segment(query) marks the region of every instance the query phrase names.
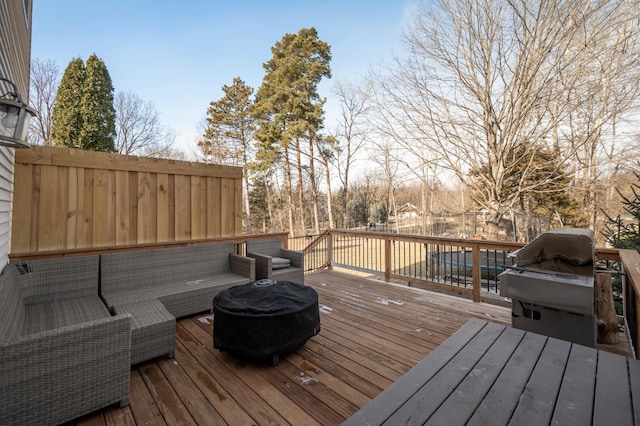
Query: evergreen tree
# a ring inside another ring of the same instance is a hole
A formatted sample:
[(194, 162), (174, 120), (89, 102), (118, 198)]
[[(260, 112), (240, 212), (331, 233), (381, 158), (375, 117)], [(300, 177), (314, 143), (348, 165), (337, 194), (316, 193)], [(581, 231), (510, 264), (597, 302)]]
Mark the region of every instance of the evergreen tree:
[[(531, 150), (528, 144), (521, 144), (513, 149), (505, 165), (503, 184), (499, 197), (492, 193), (492, 186), (485, 184), (490, 178), (490, 165), (486, 162), (478, 169), (471, 170), (471, 175), (473, 183), (472, 194), (473, 200), (487, 200), (492, 196), (500, 200), (506, 205), (512, 205), (524, 212), (540, 216), (561, 217), (564, 226), (583, 227), (588, 224), (588, 218), (579, 214), (580, 206), (569, 190), (571, 181), (562, 164), (552, 150), (546, 149)], [(536, 229), (530, 229), (527, 224), (521, 224), (527, 230), (521, 230), (520, 235), (528, 234), (526, 241), (536, 237)], [(512, 199), (517, 201), (508, 201)]]
[(82, 126), (82, 121), (80, 107), (84, 82), (85, 69), (84, 64), (81, 58), (74, 58), (68, 65), (60, 82), (52, 115), (52, 138), (55, 146), (60, 146), (76, 148), (80, 148), (80, 130)]
[[(257, 94), (253, 111), (258, 119), (258, 128), (255, 136), (259, 143), (257, 158), (268, 160), (283, 159), (288, 198), (290, 208), (297, 203), (296, 221), (304, 234), (305, 233), (303, 170), (308, 172), (313, 202), (314, 215), (317, 223), (317, 197), (314, 166), (314, 147), (323, 124), (324, 116), (323, 106), (325, 101), (318, 95), (318, 86), (322, 78), (331, 76), (330, 62), (331, 58), (330, 46), (319, 39), (316, 28), (302, 28), (297, 34), (286, 34), (272, 49), (272, 58), (262, 66), (267, 70)], [(289, 210), (289, 231), (295, 235), (294, 224), (294, 211)], [(307, 142), (308, 149), (304, 150), (302, 143)], [(303, 158), (309, 159), (309, 164), (303, 164)], [(294, 185), (297, 199), (294, 201)]]
[(388, 220), (388, 213), (386, 208), (384, 204), (377, 203), (370, 206), (369, 209), (369, 218), (370, 222), (375, 223), (386, 223)]
[[(608, 222), (605, 226), (604, 234), (608, 242), (616, 248), (633, 249), (640, 252), (640, 185), (635, 183), (631, 185), (631, 195), (626, 196), (618, 190), (618, 193), (622, 199), (624, 211), (631, 217), (631, 221), (625, 221), (619, 214), (615, 219), (607, 215)], [(634, 171), (635, 178), (640, 182), (640, 173)]]
[(235, 77), (231, 86), (224, 85), (222, 89), (225, 95), (217, 101), (212, 101), (207, 112), (207, 126), (202, 139), (198, 144), (203, 152), (208, 153), (215, 151), (221, 151), (220, 160), (224, 163), (235, 165), (246, 166), (251, 142), (255, 128), (255, 120), (249, 111), (252, 104), (251, 97), (254, 90), (238, 77)]
[(79, 137), (80, 145), (83, 149), (98, 151), (115, 152), (115, 125), (114, 90), (110, 76), (104, 62), (93, 53), (87, 60), (82, 95), (80, 105), (82, 124)]
[(53, 113), (53, 123), (52, 134), (55, 145), (89, 150), (115, 152), (115, 109), (113, 103), (113, 86), (107, 69), (103, 61), (94, 54), (87, 60), (86, 67), (81, 58), (73, 59), (67, 67), (61, 81), (58, 91)]
[(251, 143), (256, 126), (255, 119), (250, 113), (250, 108), (252, 104), (251, 96), (254, 90), (238, 77), (235, 77), (231, 86), (223, 85), (224, 96), (219, 100), (211, 103), (207, 113), (207, 127), (202, 139), (198, 144), (205, 154), (213, 155), (217, 151), (226, 162), (243, 167), (243, 196), (245, 221), (247, 228), (247, 232), (252, 233), (251, 213), (249, 199), (249, 171), (248, 166), (250, 159), (250, 153)]

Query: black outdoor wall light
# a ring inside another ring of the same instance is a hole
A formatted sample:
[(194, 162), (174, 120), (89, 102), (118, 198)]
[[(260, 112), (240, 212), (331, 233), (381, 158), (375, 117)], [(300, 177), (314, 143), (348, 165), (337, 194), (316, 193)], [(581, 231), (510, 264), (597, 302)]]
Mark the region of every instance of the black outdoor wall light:
[(23, 102), (15, 84), (10, 80), (0, 77), (0, 81), (5, 82), (13, 88), (13, 91), (9, 91), (0, 95), (0, 146), (5, 146), (15, 148), (28, 148), (27, 137), (29, 126), (29, 121), (31, 116), (35, 116), (36, 111)]

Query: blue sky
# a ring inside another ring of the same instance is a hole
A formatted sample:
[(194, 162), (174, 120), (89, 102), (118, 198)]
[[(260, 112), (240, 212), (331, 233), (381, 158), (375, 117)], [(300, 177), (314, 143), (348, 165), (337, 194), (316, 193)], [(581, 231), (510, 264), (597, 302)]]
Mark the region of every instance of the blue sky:
[(320, 39), (331, 45), (333, 78), (321, 84), (320, 95), (328, 98), (326, 128), (334, 129), (338, 108), (331, 94), (332, 85), (338, 80), (356, 81), (371, 67), (390, 57), (392, 51), (400, 49), (399, 39), (403, 28), (408, 22), (412, 0), (339, 0), (235, 1), (205, 0), (183, 1), (119, 0), (105, 1), (67, 0), (35, 0), (33, 6), (32, 59), (56, 60), (62, 74), (71, 59), (79, 56), (85, 61), (93, 52), (103, 59), (110, 73), (115, 91), (132, 91), (145, 100), (153, 102), (160, 114), (162, 123), (176, 131), (178, 146), (187, 152), (194, 144), (198, 124), (203, 118), (210, 102), (222, 96), (221, 86), (231, 84), (234, 77), (238, 77), (257, 90), (265, 73), (262, 64), (271, 58), (271, 47), (287, 33), (297, 33), (301, 28), (316, 27)]

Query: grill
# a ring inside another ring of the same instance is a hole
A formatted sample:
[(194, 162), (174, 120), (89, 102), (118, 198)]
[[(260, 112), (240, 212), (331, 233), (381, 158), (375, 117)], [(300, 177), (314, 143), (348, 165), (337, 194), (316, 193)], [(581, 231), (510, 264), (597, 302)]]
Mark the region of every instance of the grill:
[(596, 346), (597, 328), (595, 317), (594, 275), (594, 235), (591, 230), (574, 228), (560, 228), (542, 234), (534, 240), (515, 253), (516, 263), (504, 272), (499, 275), (500, 291), (501, 296), (512, 298), (512, 326), (521, 329), (592, 347)]

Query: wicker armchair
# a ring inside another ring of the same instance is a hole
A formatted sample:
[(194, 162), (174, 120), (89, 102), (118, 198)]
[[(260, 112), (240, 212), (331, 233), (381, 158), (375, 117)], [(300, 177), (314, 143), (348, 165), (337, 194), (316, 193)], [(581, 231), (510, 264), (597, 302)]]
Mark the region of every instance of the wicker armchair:
[(304, 285), (304, 252), (295, 250), (283, 249), (281, 238), (265, 238), (267, 239), (247, 240), (246, 245), (247, 256), (256, 259), (255, 267), (256, 279), (271, 279), (279, 281), (290, 281)]
[(129, 405), (131, 318), (129, 314), (112, 316), (98, 296), (98, 256), (44, 260), (20, 264), (11, 263), (5, 267), (0, 278), (0, 389), (0, 425), (57, 424), (69, 421), (112, 404)]

